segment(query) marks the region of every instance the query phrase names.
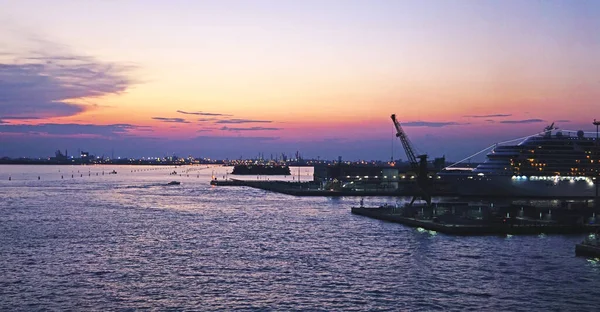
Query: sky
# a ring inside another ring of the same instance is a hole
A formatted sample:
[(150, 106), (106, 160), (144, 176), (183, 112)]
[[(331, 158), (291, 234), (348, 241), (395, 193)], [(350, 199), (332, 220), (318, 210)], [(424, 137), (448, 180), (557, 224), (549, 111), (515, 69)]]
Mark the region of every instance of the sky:
[(149, 157), (172, 155), (218, 158), (250, 157), (300, 153), (307, 158), (381, 159), (406, 158), (389, 117), (395, 112), (417, 151), (457, 161), (498, 142), (534, 134), (553, 122), (561, 129), (595, 131), (592, 121), (600, 116), (600, 1), (467, 1), (337, 0), (153, 1), (0, 0), (0, 157), (43, 157), (53, 155), (55, 150), (86, 151), (98, 156)]

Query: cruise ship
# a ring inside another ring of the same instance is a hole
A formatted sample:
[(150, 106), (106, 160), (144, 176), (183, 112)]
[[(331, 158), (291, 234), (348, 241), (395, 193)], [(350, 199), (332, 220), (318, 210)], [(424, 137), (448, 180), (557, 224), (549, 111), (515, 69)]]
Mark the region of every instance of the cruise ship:
[[(567, 198), (594, 198), (597, 193), (595, 182), (600, 173), (600, 140), (596, 137), (587, 137), (583, 131), (560, 131), (551, 125), (542, 132), (538, 134), (525, 139), (517, 145), (496, 146), (487, 155), (487, 160), (473, 169), (446, 168), (438, 175), (452, 186), (454, 192), (463, 196), (494, 197)], [(596, 120), (593, 125), (598, 126)]]

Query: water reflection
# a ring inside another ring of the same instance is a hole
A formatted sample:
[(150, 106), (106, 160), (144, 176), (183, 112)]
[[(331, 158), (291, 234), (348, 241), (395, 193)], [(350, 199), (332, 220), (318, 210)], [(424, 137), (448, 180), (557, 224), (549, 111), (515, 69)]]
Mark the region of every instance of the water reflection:
[[(183, 183), (175, 187), (162, 185), (171, 180), (173, 168), (162, 169), (139, 167), (89, 168), (41, 166), (23, 168), (1, 167), (0, 174), (12, 173), (16, 180), (0, 182), (0, 271), (3, 277), (0, 281), (0, 310), (111, 310), (115, 309), (228, 310), (236, 309), (277, 310), (512, 310), (595, 310), (600, 291), (600, 269), (597, 259), (574, 258), (574, 246), (583, 236), (458, 237), (434, 233), (350, 214), (349, 208), (359, 202), (357, 198), (300, 198), (241, 187), (212, 187), (208, 184), (213, 170), (220, 173), (223, 168), (207, 168), (176, 177)], [(62, 181), (58, 175), (78, 170), (101, 173)], [(117, 175), (101, 175), (102, 170), (117, 170)], [(393, 199), (371, 199), (374, 203)]]

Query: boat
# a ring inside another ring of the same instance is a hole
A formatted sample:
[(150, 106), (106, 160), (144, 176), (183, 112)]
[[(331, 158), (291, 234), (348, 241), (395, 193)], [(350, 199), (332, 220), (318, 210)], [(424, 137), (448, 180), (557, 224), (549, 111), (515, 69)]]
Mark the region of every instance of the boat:
[(291, 174), (289, 166), (277, 165), (236, 165), (231, 173), (234, 175), (289, 175)]
[(116, 174), (118, 173), (114, 170), (110, 172), (108, 173), (110, 174)]
[(560, 131), (552, 124), (540, 133), (526, 138), (517, 145), (498, 145), (488, 154), (486, 161), (473, 168), (446, 168), (438, 174), (443, 181), (451, 185), (454, 193), (461, 196), (492, 197), (568, 198), (581, 199), (591, 199), (597, 196), (597, 188), (596, 181), (600, 174), (600, 149), (598, 136), (589, 138), (582, 130), (576, 131)]
[(179, 185), (182, 183), (178, 181), (172, 181), (166, 184), (169, 185)]
[(577, 256), (585, 256), (600, 257), (600, 234), (591, 234), (586, 236), (582, 243), (576, 245), (575, 251)]

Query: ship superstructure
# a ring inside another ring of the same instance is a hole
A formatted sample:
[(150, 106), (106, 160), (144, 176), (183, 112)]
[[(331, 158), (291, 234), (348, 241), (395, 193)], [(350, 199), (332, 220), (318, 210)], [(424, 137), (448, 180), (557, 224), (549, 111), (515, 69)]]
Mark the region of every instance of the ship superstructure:
[(559, 131), (551, 124), (544, 132), (527, 138), (517, 145), (497, 145), (487, 156), (487, 160), (472, 170), (445, 170), (439, 174), (455, 186), (456, 192), (461, 195), (482, 196), (521, 196), (547, 198), (569, 197), (576, 198), (584, 197), (591, 198), (596, 196), (595, 180), (600, 175), (600, 153), (599, 140), (593, 136), (588, 136), (582, 131)]

